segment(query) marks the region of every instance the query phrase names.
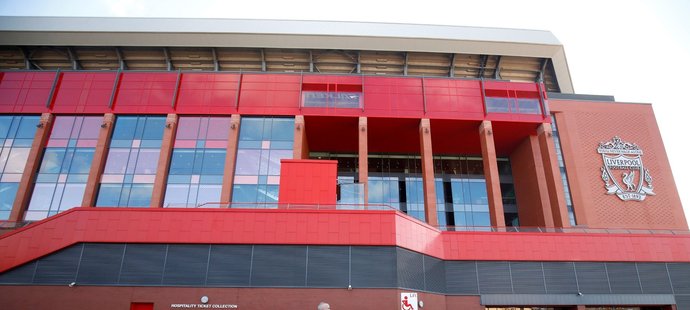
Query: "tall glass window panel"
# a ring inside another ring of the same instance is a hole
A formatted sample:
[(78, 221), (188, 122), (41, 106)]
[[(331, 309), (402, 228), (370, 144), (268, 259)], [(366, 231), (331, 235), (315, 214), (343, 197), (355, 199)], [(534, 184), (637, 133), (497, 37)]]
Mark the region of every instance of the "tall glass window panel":
[(564, 194), (569, 217), (570, 225), (575, 226), (577, 222), (574, 210), (569, 184), (567, 177), (567, 173), (563, 157), (559, 133), (554, 115), (551, 115), (551, 121), (553, 133), (553, 138), (557, 156), (561, 178), (564, 190)]
[(169, 207), (195, 207), (210, 202), (220, 202), (222, 180), (225, 164), (227, 142), (230, 125), (230, 117), (180, 117), (177, 128), (176, 139), (174, 145), (168, 179), (164, 206)]
[(9, 218), (19, 185), (28, 157), (40, 117), (38, 116), (0, 116), (0, 220), (7, 220)]
[(280, 160), (293, 158), (294, 126), (294, 118), (250, 117), (243, 117), (241, 121), (232, 198), (233, 206), (238, 207), (253, 207), (263, 203), (262, 207), (268, 207), (275, 206), (278, 201), (280, 174)]
[(35, 221), (48, 217), (77, 206), (81, 204), (97, 141), (102, 117), (98, 116), (85, 117), (81, 116), (56, 116), (46, 148), (44, 152), (29, 206), (25, 214), (25, 220)]
[(159, 157), (165, 123), (165, 117), (157, 116), (119, 116), (116, 121), (111, 140), (110, 148), (101, 182), (96, 205), (100, 206), (147, 207), (150, 203)]
[(370, 154), (368, 160), (369, 165), (368, 190), (369, 195), (368, 202), (372, 204), (383, 204), (399, 210), (422, 221), (425, 221), (424, 208), (424, 195), (421, 170), (421, 160), (419, 156), (415, 155), (388, 155)]
[(488, 197), (486, 189), (486, 183), (483, 171), (483, 162), (481, 158), (470, 157), (438, 156), (434, 158), (435, 172), (437, 177), (436, 181), (437, 207), (439, 224), (453, 230), (476, 230), (489, 229), (490, 224)]

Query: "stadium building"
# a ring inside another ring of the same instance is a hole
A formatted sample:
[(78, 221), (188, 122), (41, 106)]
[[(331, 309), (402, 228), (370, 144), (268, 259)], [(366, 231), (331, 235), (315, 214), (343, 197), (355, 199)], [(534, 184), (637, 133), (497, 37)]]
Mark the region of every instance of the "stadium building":
[(612, 96), (574, 94), (563, 45), (548, 31), (397, 24), (265, 20), (1, 17), (0, 28), (0, 308), (13, 309), (313, 309), (323, 300), (334, 309), (573, 309), (618, 310), (690, 309), (690, 235), (651, 104), (616, 102)]

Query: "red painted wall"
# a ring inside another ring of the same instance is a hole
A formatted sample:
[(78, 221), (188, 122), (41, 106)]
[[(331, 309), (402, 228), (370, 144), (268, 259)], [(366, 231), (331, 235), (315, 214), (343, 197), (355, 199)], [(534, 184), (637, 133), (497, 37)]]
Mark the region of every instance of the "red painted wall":
[(75, 208), (13, 232), (0, 236), (0, 273), (6, 270), (79, 242), (146, 243), (179, 243), (345, 245), (399, 246), (447, 260), (578, 261), (669, 262), (690, 262), (690, 235), (636, 234), (533, 233), (483, 232), (443, 232), (396, 211), (306, 210), (196, 209)]
[(337, 160), (294, 160), (282, 159), (281, 164), (279, 202), (281, 204), (311, 204), (330, 205), (334, 209), (336, 201), (337, 169)]
[(116, 72), (78, 72), (65, 72), (61, 73), (59, 86), (56, 90), (54, 98), (51, 107), (53, 113), (88, 114), (102, 114), (109, 111), (109, 106), (117, 74)]
[(47, 104), (49, 95), (56, 76), (56, 72), (44, 72), (22, 71), (20, 72), (0, 72), (0, 112), (13, 113), (37, 113), (48, 112)]

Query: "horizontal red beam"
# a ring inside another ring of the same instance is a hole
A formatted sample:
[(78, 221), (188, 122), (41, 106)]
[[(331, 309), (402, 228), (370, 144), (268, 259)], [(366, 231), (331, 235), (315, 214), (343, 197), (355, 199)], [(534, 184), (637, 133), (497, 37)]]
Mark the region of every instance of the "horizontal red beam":
[(7, 270), (79, 242), (128, 243), (248, 244), (353, 245), (398, 246), (446, 260), (572, 261), (684, 262), (690, 262), (690, 235), (544, 233), (478, 232), (443, 232), (396, 211), (303, 210), (209, 209), (144, 209), (122, 208), (76, 208), (4, 235), (0, 236), (0, 272)]
[[(203, 114), (288, 115), (393, 117), (476, 120), (504, 120), (533, 123), (548, 122), (542, 115), (517, 114), (503, 115), (485, 114), (482, 83), (486, 90), (502, 92), (509, 96), (520, 94), (533, 98), (539, 98), (539, 84), (442, 78), (316, 75), (255, 73), (166, 72), (110, 71), (99, 72), (83, 71), (52, 72), (48, 71), (21, 71), (17, 72), (0, 72), (0, 113), (102, 114), (106, 113), (129, 114)], [(328, 87), (361, 90), (364, 104), (363, 108), (301, 107), (303, 85), (324, 85)]]

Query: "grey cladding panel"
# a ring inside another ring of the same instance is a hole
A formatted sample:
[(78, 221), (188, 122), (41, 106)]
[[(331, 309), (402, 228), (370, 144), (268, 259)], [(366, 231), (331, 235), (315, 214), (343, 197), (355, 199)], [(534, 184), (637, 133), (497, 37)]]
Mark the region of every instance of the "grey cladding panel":
[(13, 269), (0, 274), (0, 284), (27, 284), (33, 282), (33, 278), (37, 265), (37, 261), (33, 261)]
[(397, 265), (398, 287), (419, 290), (424, 290), (424, 270), (423, 257), (421, 254), (397, 247)]
[(306, 271), (306, 246), (270, 246), (258, 245), (254, 247), (253, 264), (251, 278), (251, 286), (258, 286), (297, 287), (302, 287), (306, 285), (305, 281)]
[(75, 281), (80, 258), (83, 246), (81, 243), (64, 249), (41, 259), (38, 263), (34, 279), (34, 283), (41, 284), (68, 284)]
[(672, 283), (675, 294), (690, 294), (690, 264), (684, 263), (667, 263), (669, 273)]
[(479, 279), (479, 292), (482, 294), (503, 294), (512, 293), (511, 277), (509, 263), (507, 262), (477, 262), (477, 267)]
[(448, 294), (475, 295), (479, 293), (477, 278), (477, 273), (476, 262), (472, 261), (445, 261), (446, 275), (446, 286)]
[(181, 245), (174, 244), (169, 245), (167, 258), (164, 271), (163, 284), (170, 285), (203, 285), (205, 282), (209, 252), (209, 245)]
[(510, 264), (514, 293), (519, 294), (544, 294), (545, 292), (544, 277), (541, 264), (540, 262), (511, 262)]
[(363, 287), (382, 287), (391, 288), (397, 286), (396, 255), (396, 247), (357, 246), (352, 246), (351, 269), (352, 286), (356, 288)]
[(120, 277), (120, 284), (160, 285), (162, 280), (164, 263), (166, 254), (167, 245), (161, 244), (126, 244), (124, 259), (122, 266), (122, 271)]
[(343, 246), (308, 246), (307, 286), (314, 287), (338, 287), (343, 288), (347, 287), (349, 279), (349, 247)]
[(575, 262), (575, 268), (580, 292), (594, 294), (606, 294), (610, 293), (610, 290), (605, 265), (604, 263), (588, 262)]
[(209, 286), (249, 286), (252, 249), (252, 245), (211, 245), (211, 255), (209, 261), (207, 284)]
[(423, 258), (424, 260), (424, 267), (426, 279), (425, 284), (425, 290), (433, 292), (446, 293), (446, 280), (445, 261), (425, 255)]
[(86, 243), (84, 249), (77, 279), (77, 284), (117, 284), (124, 252), (125, 244), (108, 244)]
[(578, 291), (577, 283), (575, 277), (575, 273), (574, 264), (571, 262), (544, 262), (543, 267), (546, 285), (546, 291), (550, 294), (568, 294), (566, 293), (576, 294)]
[(648, 294), (671, 294), (672, 290), (665, 263), (638, 263), (637, 266), (643, 293)]
[(606, 263), (612, 293), (617, 294), (638, 294), (642, 293), (636, 268), (635, 263)]

